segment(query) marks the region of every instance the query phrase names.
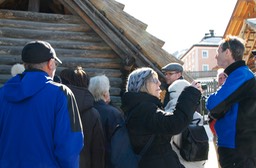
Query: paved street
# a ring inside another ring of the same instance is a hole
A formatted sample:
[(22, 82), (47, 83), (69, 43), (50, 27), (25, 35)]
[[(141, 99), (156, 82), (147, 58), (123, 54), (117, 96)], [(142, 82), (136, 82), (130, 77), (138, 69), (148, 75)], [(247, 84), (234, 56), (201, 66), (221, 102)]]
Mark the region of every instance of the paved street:
[(218, 164), (216, 155), (214, 145), (212, 139), (213, 138), (212, 134), (208, 125), (205, 125), (205, 128), (208, 135), (210, 141), (209, 146), (210, 144), (209, 148), (210, 146), (209, 150), (208, 161), (206, 163), (205, 168), (218, 168)]

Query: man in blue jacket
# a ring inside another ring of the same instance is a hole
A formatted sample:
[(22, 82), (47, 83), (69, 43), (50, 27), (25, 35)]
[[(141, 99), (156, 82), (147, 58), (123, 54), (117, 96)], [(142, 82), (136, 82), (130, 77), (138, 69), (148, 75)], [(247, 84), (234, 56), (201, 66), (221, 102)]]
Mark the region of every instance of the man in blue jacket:
[(80, 118), (75, 99), (72, 92), (65, 86), (61, 84), (53, 82), (53, 78), (56, 70), (57, 63), (61, 63), (54, 50), (48, 42), (42, 41), (32, 41), (25, 45), (22, 51), (22, 59), (26, 70), (21, 74), (17, 75), (9, 80), (5, 84), (0, 90), (0, 168), (33, 168), (48, 167), (55, 168), (64, 167), (71, 168), (79, 166), (79, 154), (83, 146), (83, 136)]
[(219, 158), (219, 162), (222, 168), (256, 168), (256, 123), (255, 125), (256, 117), (256, 81), (252, 72), (242, 59), (245, 50), (244, 41), (238, 37), (232, 36), (228, 36), (222, 40), (218, 48), (216, 57), (218, 66), (225, 68), (224, 72), (227, 74), (227, 78), (224, 84), (214, 93), (209, 96), (206, 106), (210, 112), (210, 117), (216, 122), (214, 126), (217, 136), (217, 141)]

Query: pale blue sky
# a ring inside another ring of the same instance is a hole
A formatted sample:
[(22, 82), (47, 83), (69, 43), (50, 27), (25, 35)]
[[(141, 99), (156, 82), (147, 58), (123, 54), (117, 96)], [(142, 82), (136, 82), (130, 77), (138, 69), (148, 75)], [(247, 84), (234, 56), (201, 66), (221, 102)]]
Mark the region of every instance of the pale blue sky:
[(148, 25), (147, 31), (161, 40), (165, 41), (164, 49), (170, 53), (186, 48), (190, 48), (193, 44), (197, 43), (204, 37), (205, 33), (209, 33), (209, 30), (212, 29), (215, 31), (215, 35), (219, 36), (223, 35), (225, 31), (231, 16), (237, 0), (169, 0), (159, 0), (155, 1), (151, 0), (116, 0), (125, 5), (124, 11), (128, 13)]

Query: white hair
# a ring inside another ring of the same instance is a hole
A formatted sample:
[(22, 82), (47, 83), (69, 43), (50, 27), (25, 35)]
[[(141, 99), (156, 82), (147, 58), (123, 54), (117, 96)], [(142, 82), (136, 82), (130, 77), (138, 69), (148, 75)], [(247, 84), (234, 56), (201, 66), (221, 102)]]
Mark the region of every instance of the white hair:
[(11, 69), (11, 74), (12, 76), (16, 76), (18, 74), (22, 74), (25, 69), (24, 65), (23, 65), (19, 63), (15, 64), (14, 64)]
[(95, 101), (104, 100), (104, 93), (105, 95), (107, 91), (108, 93), (110, 88), (110, 83), (108, 77), (105, 75), (97, 75), (99, 76), (95, 76), (90, 79), (88, 90), (91, 92), (94, 97)]

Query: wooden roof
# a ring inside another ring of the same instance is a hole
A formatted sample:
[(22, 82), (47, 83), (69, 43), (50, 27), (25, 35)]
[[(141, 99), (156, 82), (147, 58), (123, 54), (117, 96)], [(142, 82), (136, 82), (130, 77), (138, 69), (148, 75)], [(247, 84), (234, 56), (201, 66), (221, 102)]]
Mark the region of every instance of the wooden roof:
[[(135, 65), (138, 67), (147, 66), (151, 67), (158, 72), (159, 75), (163, 77), (163, 73), (161, 71), (161, 67), (171, 62), (177, 62), (183, 65), (183, 62), (163, 49), (164, 42), (161, 40), (155, 37), (146, 31), (147, 25), (127, 13), (123, 11), (124, 5), (114, 0), (78, 0), (74, 1), (68, 0), (57, 0), (53, 1), (47, 0), (22, 0), (17, 1), (13, 0), (0, 0), (0, 5), (6, 3), (15, 4), (15, 6), (23, 4), (27, 1), (29, 10), (24, 8), (24, 10), (37, 11), (39, 7), (35, 5), (37, 3), (41, 5), (44, 3), (44, 5), (50, 6), (50, 10), (55, 13), (62, 12), (71, 13), (80, 17), (87, 23), (88, 23), (93, 30), (122, 58), (124, 66), (131, 66)], [(188, 80), (193, 80), (190, 76), (184, 73), (184, 77)], [(64, 10), (59, 6), (64, 6)], [(46, 8), (43, 12), (47, 12)]]
[[(89, 22), (93, 29), (121, 56), (122, 56), (126, 63), (130, 64), (134, 58), (136, 65), (140, 67), (143, 66), (149, 66), (156, 70), (163, 77), (161, 70), (161, 68), (168, 63), (173, 62), (177, 62), (183, 64), (183, 62), (164, 50), (163, 48), (164, 42), (150, 34), (146, 31), (147, 25), (127, 13), (123, 11), (124, 5), (114, 0), (97, 0), (83, 1), (79, 0), (75, 1), (65, 0), (60, 2), (72, 12), (70, 13), (76, 14), (83, 18), (87, 22)], [(191, 81), (191, 77), (185, 73), (184, 74), (185, 78)]]
[(256, 35), (255, 22), (250, 19), (255, 18), (256, 18), (256, 0), (237, 0), (237, 2), (231, 17), (224, 34), (223, 37), (227, 35), (233, 35), (238, 36), (245, 40), (246, 44), (246, 49), (244, 55), (244, 59), (249, 67), (253, 72), (256, 72), (254, 60), (254, 56), (252, 55), (251, 51), (256, 49)]

